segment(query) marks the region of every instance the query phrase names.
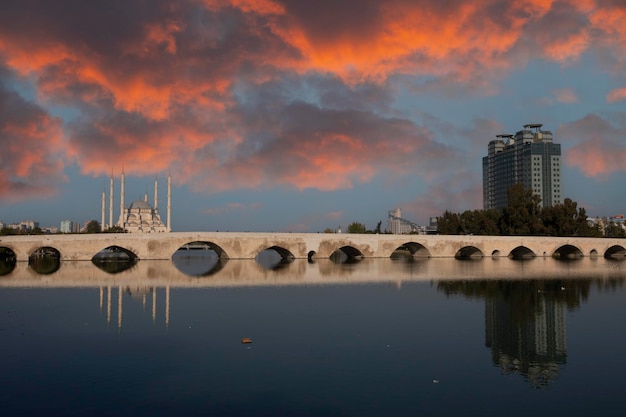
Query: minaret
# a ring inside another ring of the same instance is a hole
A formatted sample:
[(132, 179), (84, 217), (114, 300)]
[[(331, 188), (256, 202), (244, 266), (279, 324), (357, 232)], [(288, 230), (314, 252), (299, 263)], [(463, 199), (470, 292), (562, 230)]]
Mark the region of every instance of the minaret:
[(101, 229), (104, 229), (105, 225), (104, 226), (105, 218), (105, 191), (102, 192), (102, 196), (101, 223)]
[(111, 172), (110, 183), (110, 193), (109, 214), (109, 227), (112, 227), (114, 223), (113, 222), (113, 203), (114, 199), (113, 194), (114, 190), (114, 186), (113, 171)]
[(168, 184), (167, 213), (167, 231), (171, 233), (171, 174), (168, 174)]
[(125, 194), (125, 176), (124, 169), (122, 169), (121, 178), (121, 182), (120, 203), (120, 218), (119, 225), (123, 230), (125, 227), (125, 208), (124, 204), (125, 204), (124, 200)]
[(155, 178), (154, 189), (154, 209), (155, 213), (157, 213), (158, 203), (158, 180), (159, 179)]
[(165, 319), (165, 324), (166, 328), (169, 327), (170, 315), (170, 287), (168, 284), (166, 287), (166, 300)]

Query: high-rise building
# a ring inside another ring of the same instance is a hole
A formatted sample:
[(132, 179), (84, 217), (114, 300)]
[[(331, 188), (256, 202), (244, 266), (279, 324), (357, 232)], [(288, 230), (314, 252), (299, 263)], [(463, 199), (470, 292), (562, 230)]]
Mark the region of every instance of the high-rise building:
[(72, 233), (74, 230), (73, 225), (74, 227), (74, 222), (73, 222), (69, 220), (62, 220), (60, 225), (60, 229), (61, 233)]
[(546, 207), (562, 203), (560, 170), (561, 152), (560, 144), (554, 143), (552, 132), (542, 130), (542, 124), (525, 124), (523, 130), (518, 131), (515, 135), (507, 134), (497, 135), (497, 139), (490, 141), (488, 145), (488, 155), (483, 158), (483, 209), (499, 209), (505, 207), (508, 202), (508, 189), (516, 183), (520, 183), (527, 189), (531, 189), (533, 193), (541, 198), (540, 207)]

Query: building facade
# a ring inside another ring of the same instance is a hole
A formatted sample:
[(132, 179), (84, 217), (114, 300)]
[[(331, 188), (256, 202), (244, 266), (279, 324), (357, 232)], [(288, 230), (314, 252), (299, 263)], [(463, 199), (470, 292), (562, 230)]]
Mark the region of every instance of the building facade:
[(163, 224), (156, 208), (153, 208), (148, 202), (148, 197), (146, 193), (144, 200), (134, 201), (131, 205), (124, 209), (122, 214), (119, 220), (118, 225), (126, 231), (130, 233), (151, 233), (168, 232), (167, 228), (165, 224)]
[(63, 233), (70, 233), (74, 232), (74, 222), (73, 222), (69, 220), (62, 220), (60, 226), (60, 232)]
[(401, 209), (397, 208), (388, 212), (387, 231), (393, 234), (403, 234), (420, 233), (421, 229), (418, 225), (408, 220), (402, 218)]
[(523, 130), (518, 131), (515, 135), (507, 134), (497, 135), (497, 139), (490, 141), (488, 145), (488, 155), (483, 158), (483, 209), (500, 209), (506, 206), (508, 202), (508, 189), (516, 183), (520, 183), (527, 189), (531, 189), (533, 193), (541, 198), (540, 207), (546, 207), (562, 203), (560, 170), (561, 162), (561, 151), (560, 144), (554, 143), (552, 132), (542, 130), (542, 124), (525, 124)]

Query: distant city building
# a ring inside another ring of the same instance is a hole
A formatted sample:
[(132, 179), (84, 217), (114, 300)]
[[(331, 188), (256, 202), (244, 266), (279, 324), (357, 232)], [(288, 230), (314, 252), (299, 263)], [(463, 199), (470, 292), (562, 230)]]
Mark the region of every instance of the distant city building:
[(438, 234), (438, 218), (436, 217), (430, 217), (429, 220), (429, 224), (425, 229), (426, 234)]
[(560, 144), (553, 143), (553, 136), (551, 131), (542, 131), (542, 124), (525, 124), (523, 130), (518, 131), (515, 135), (507, 134), (497, 135), (497, 139), (489, 142), (488, 147), (488, 155), (483, 158), (483, 209), (500, 209), (506, 206), (508, 202), (508, 190), (512, 185), (520, 183), (527, 189), (531, 189), (533, 193), (541, 198), (540, 207), (553, 206), (562, 202), (560, 169), (561, 151)]
[(75, 230), (73, 230), (74, 222), (73, 222), (69, 220), (62, 220), (60, 226), (60, 232), (63, 233), (71, 233)]
[(23, 221), (15, 223), (8, 224), (4, 224), (4, 227), (10, 228), (16, 230), (21, 233), (27, 233), (32, 231), (37, 228), (39, 228), (39, 222), (31, 220), (26, 220), (28, 221)]
[(408, 220), (402, 218), (401, 209), (398, 208), (388, 211), (387, 231), (393, 234), (403, 234), (418, 233), (422, 234), (423, 230), (420, 226), (415, 223)]
[(622, 228), (626, 232), (626, 225), (624, 215), (620, 215), (616, 215), (608, 217), (587, 217), (587, 223), (593, 227), (598, 226), (600, 231), (605, 234), (608, 226), (612, 224)]

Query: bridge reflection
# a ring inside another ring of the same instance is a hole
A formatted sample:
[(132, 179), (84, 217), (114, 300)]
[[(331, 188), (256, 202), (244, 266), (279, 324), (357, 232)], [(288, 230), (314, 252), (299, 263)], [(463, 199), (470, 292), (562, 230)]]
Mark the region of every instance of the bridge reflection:
[(140, 261), (124, 266), (111, 266), (101, 269), (88, 261), (64, 261), (58, 269), (47, 271), (43, 274), (31, 265), (20, 262), (5, 270), (0, 278), (0, 287), (44, 286), (59, 287), (83, 287), (117, 285), (139, 285), (148, 287), (169, 285), (173, 287), (215, 287), (281, 285), (317, 285), (343, 283), (388, 282), (392, 276), (394, 282), (415, 281), (485, 279), (531, 279), (597, 277), (601, 279), (626, 276), (626, 262), (613, 260), (584, 258), (576, 260), (557, 260), (550, 258), (538, 258), (522, 261), (516, 261), (505, 258), (484, 259), (479, 262), (460, 262), (449, 259), (431, 259), (399, 258), (395, 260), (369, 259), (339, 263), (327, 259), (314, 262), (298, 259), (274, 268), (268, 268), (253, 260), (220, 260), (208, 254), (208, 262), (194, 263), (192, 259), (182, 257), (181, 263), (170, 261)]

